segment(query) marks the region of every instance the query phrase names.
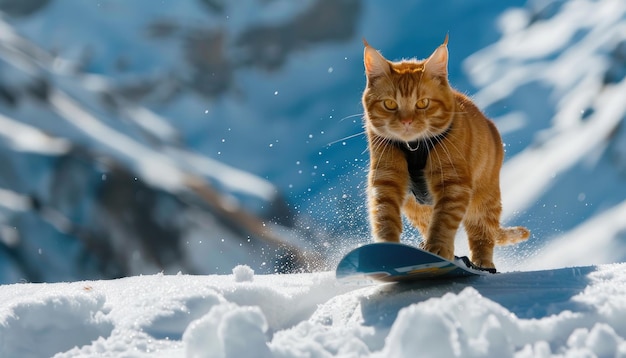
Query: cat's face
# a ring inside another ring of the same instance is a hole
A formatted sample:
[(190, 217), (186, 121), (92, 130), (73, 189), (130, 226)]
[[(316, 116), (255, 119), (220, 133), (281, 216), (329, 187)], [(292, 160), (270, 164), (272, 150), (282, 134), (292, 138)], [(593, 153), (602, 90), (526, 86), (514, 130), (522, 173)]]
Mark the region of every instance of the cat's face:
[(367, 86), (363, 96), (363, 103), (366, 114), (366, 125), (378, 135), (387, 139), (407, 142), (432, 137), (445, 131), (450, 126), (454, 109), (454, 96), (447, 80), (447, 36), (446, 42), (437, 49), (428, 59), (420, 61), (412, 60), (406, 60), (398, 62), (391, 62), (387, 60), (377, 51), (365, 43), (364, 59), (367, 78)]

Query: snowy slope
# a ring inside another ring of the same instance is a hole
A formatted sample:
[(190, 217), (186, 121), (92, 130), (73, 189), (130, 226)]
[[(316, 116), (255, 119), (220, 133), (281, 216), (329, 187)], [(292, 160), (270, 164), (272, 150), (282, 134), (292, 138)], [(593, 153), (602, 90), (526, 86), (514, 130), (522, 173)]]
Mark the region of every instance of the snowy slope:
[(110, 281), (90, 281), (48, 284), (21, 284), (0, 286), (0, 356), (5, 357), (285, 357), (535, 357), (568, 356), (603, 357), (626, 357), (626, 265), (576, 267), (546, 271), (510, 273), (451, 282), (404, 285), (343, 286), (338, 284), (331, 273), (276, 275), (255, 275), (249, 267), (235, 267), (232, 275), (212, 276), (161, 275), (134, 277)]

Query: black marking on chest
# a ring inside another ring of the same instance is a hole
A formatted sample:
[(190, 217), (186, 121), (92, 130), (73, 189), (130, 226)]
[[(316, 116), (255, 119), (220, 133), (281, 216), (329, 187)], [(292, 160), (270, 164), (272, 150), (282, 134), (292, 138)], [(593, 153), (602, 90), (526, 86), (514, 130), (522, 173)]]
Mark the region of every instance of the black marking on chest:
[(451, 129), (449, 127), (446, 131), (434, 137), (408, 142), (393, 142), (404, 154), (407, 162), (410, 179), (410, 184), (409, 188), (419, 204), (431, 205), (433, 201), (424, 173), (424, 169), (428, 161), (429, 155), (433, 148), (445, 138)]

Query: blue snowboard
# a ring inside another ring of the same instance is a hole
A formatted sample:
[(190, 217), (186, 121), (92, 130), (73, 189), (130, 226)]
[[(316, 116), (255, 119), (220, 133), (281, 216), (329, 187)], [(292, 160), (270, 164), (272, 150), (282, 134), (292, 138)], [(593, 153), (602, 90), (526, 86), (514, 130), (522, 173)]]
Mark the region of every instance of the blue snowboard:
[(454, 261), (449, 261), (439, 256), (409, 245), (394, 243), (372, 243), (356, 248), (343, 257), (336, 268), (336, 278), (341, 281), (355, 280), (368, 278), (379, 281), (390, 282), (443, 279), (494, 274), (494, 269), (489, 270), (481, 269), (473, 265), (467, 257), (456, 257)]

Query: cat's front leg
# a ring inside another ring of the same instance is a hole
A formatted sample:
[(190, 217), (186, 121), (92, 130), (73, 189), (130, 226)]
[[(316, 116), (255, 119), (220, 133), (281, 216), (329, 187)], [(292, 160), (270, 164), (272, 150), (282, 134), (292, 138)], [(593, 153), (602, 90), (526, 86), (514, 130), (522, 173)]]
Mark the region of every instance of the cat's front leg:
[(402, 231), (401, 206), (404, 199), (403, 192), (395, 182), (382, 180), (376, 181), (369, 187), (369, 206), (370, 222), (373, 238), (375, 242), (399, 242)]
[(394, 148), (387, 148), (387, 150), (374, 160), (372, 161), (368, 180), (368, 200), (370, 224), (374, 242), (399, 242), (402, 231), (402, 227), (401, 208), (405, 200), (408, 190), (409, 176), (406, 161), (401, 153), (393, 153)]
[(442, 190), (436, 199), (426, 241), (423, 243), (422, 248), (449, 260), (454, 260), (454, 241), (456, 233), (468, 207), (470, 196), (470, 188), (460, 184), (453, 184), (449, 183), (444, 186), (442, 184)]

